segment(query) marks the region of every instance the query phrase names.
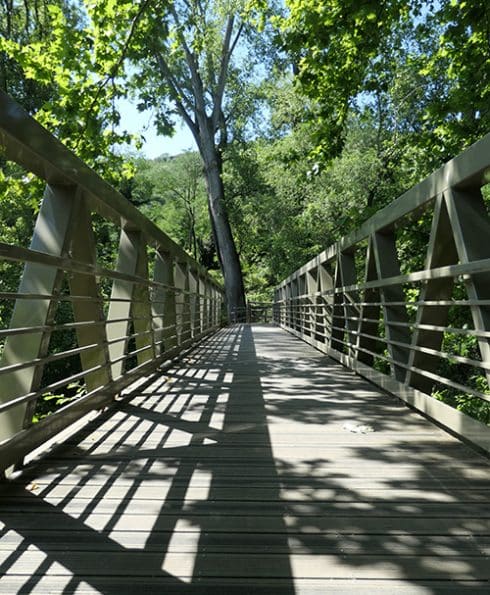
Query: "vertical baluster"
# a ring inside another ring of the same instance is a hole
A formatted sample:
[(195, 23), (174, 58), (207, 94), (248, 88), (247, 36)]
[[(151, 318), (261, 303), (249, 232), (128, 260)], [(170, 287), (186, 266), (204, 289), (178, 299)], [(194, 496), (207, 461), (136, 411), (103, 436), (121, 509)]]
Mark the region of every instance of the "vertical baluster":
[[(89, 300), (73, 300), (73, 318), (76, 323), (96, 322), (76, 328), (78, 347), (96, 344), (97, 348), (80, 353), (82, 370), (86, 370), (102, 365), (106, 366), (99, 370), (85, 375), (84, 379), (87, 390), (91, 391), (98, 387), (103, 386), (112, 380), (109, 353), (107, 342), (104, 314), (96, 278), (94, 273), (85, 274), (71, 273), (69, 277), (70, 293), (75, 296), (89, 297)], [(87, 263), (92, 266), (96, 266), (96, 243), (93, 231), (91, 216), (85, 201), (80, 197), (72, 235), (71, 254), (74, 260)]]
[(316, 302), (317, 298), (316, 294), (318, 290), (318, 284), (317, 280), (318, 276), (318, 267), (312, 270), (311, 270), (306, 273), (306, 290), (307, 296), (306, 301), (307, 305), (306, 316), (306, 322), (305, 326), (307, 331), (308, 336), (313, 336), (314, 324), (316, 309)]
[(320, 263), (318, 269), (317, 277), (318, 290), (320, 294), (317, 299), (316, 332), (315, 338), (320, 341), (326, 344), (330, 344), (331, 340), (332, 312), (334, 300), (334, 294), (324, 295), (327, 292), (333, 292), (334, 281), (326, 268), (326, 263)]
[[(429, 279), (421, 288), (418, 301), (422, 303), (418, 306), (415, 321), (415, 326), (412, 336), (411, 346), (406, 377), (406, 383), (426, 393), (431, 393), (434, 381), (410, 369), (414, 367), (434, 373), (439, 365), (440, 357), (415, 349), (419, 347), (439, 350), (442, 344), (444, 333), (439, 329), (420, 328), (420, 325), (444, 327), (447, 322), (449, 309), (448, 305), (426, 306), (425, 302), (429, 301), (450, 300), (454, 284), (453, 276), (437, 279)], [(456, 263), (458, 257), (444, 195), (440, 194), (435, 202), (432, 225), (427, 252), (425, 268), (427, 270)]]
[[(34, 360), (46, 356), (49, 344), (50, 334), (49, 328), (53, 321), (57, 302), (47, 299), (16, 300), (9, 328), (46, 327), (45, 330), (10, 336), (6, 339), (1, 361), (1, 367)], [(30, 247), (33, 250), (57, 256), (65, 256), (68, 252), (71, 240), (70, 233), (73, 222), (75, 187), (65, 187), (47, 186), (35, 225)], [(55, 295), (59, 290), (62, 278), (62, 272), (54, 266), (26, 262), (18, 289), (20, 294), (32, 294)], [(0, 403), (4, 403), (35, 390), (39, 387), (41, 381), (43, 366), (37, 365), (2, 375), (0, 382)], [(10, 437), (30, 423), (35, 406), (35, 401), (27, 405), (23, 404), (11, 409), (0, 415), (0, 441)]]
[[(112, 374), (114, 379), (119, 378), (123, 373), (125, 366), (124, 356), (128, 354), (129, 333), (132, 320), (134, 333), (144, 333), (151, 330), (151, 312), (148, 291), (148, 286), (131, 280), (115, 279), (112, 286), (111, 299), (107, 319), (107, 335), (109, 342), (109, 352), (112, 364)], [(146, 245), (140, 232), (123, 229), (121, 231), (116, 271), (121, 273), (148, 279)], [(136, 349), (152, 345), (151, 336), (147, 334), (136, 338)], [(137, 359), (139, 365), (149, 360), (154, 356), (150, 348), (138, 354)]]
[(354, 348), (356, 341), (354, 332), (358, 324), (352, 319), (357, 316), (357, 308), (350, 304), (353, 298), (356, 302), (356, 297), (350, 292), (345, 290), (344, 288), (357, 283), (354, 256), (353, 252), (340, 252), (337, 259), (337, 263), (335, 275), (335, 289), (340, 290), (336, 292), (334, 296), (333, 313), (333, 324), (336, 328), (332, 330), (332, 348), (350, 355), (354, 355)]
[[(165, 301), (167, 290), (163, 287), (159, 285), (154, 285), (152, 289), (151, 296), (152, 321), (153, 325), (154, 349), (157, 356), (162, 354), (165, 348), (164, 335), (164, 327)], [(167, 267), (164, 255), (157, 250), (155, 256), (153, 280), (157, 284), (161, 283), (166, 285), (167, 281)]]
[[(364, 290), (362, 300), (365, 304), (360, 307), (358, 330), (359, 332), (357, 346), (357, 359), (363, 363), (372, 366), (374, 362), (374, 357), (371, 353), (376, 353), (378, 350), (379, 341), (370, 337), (379, 335), (379, 328), (380, 306), (378, 305), (380, 301), (380, 293), (378, 288), (370, 288)], [(365, 282), (367, 283), (378, 279), (377, 269), (373, 243), (373, 238), (370, 236), (366, 255)], [(363, 348), (371, 352), (367, 353)], [(370, 335), (369, 337), (364, 335)]]
[[(397, 380), (404, 382), (406, 374), (406, 367), (409, 357), (409, 348), (411, 340), (408, 324), (408, 317), (405, 305), (393, 305), (393, 302), (405, 302), (405, 295), (401, 284), (381, 286), (380, 292), (384, 318), (385, 330), (385, 336), (388, 341), (395, 341), (404, 345), (387, 344), (389, 354), (395, 363), (391, 366), (393, 374)], [(372, 239), (378, 275), (379, 279), (394, 277), (400, 275), (400, 266), (396, 250), (395, 236), (393, 231), (373, 233)], [(398, 361), (405, 366), (397, 366)], [(398, 326), (400, 322), (403, 326)]]
[[(459, 259), (462, 264), (478, 260), (490, 258), (490, 221), (480, 188), (460, 192), (453, 189), (446, 191), (445, 196)], [(469, 299), (474, 302), (481, 300), (490, 300), (490, 271), (465, 276), (465, 285)], [(472, 302), (470, 307), (475, 331), (486, 332), (490, 331), (490, 306)], [(481, 356), (484, 362), (490, 362), (490, 339), (479, 336), (478, 343)], [(490, 384), (490, 371), (486, 370), (487, 380)]]
[(190, 295), (189, 296), (189, 306), (190, 336), (193, 337), (199, 333), (200, 321), (200, 302), (198, 294), (199, 292), (199, 277), (197, 272), (195, 272), (189, 265), (188, 270), (188, 283)]
[(189, 281), (187, 269), (187, 263), (177, 262), (176, 261), (174, 273), (175, 286), (177, 290), (176, 295), (176, 325), (177, 345), (180, 345), (190, 337), (190, 306), (188, 290), (189, 292)]

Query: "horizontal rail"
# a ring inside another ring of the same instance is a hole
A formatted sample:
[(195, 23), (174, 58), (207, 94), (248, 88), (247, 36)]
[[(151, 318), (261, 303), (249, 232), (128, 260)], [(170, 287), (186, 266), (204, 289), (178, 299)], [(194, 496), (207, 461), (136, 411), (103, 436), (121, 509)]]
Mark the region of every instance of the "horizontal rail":
[(237, 323), (239, 322), (256, 323), (261, 322), (268, 323), (273, 321), (273, 302), (248, 302), (245, 307), (233, 308), (230, 314), (231, 318), (231, 322)]
[[(66, 272), (107, 278), (111, 280), (117, 280), (126, 281), (148, 287), (167, 289), (176, 293), (189, 295), (192, 294), (202, 298), (202, 294), (196, 294), (187, 290), (143, 277), (109, 269), (100, 266), (88, 264), (74, 259), (70, 257), (60, 257), (25, 248), (14, 246), (0, 242), (0, 260), (47, 265), (55, 267)], [(208, 277), (206, 277), (211, 284), (221, 291), (223, 289)], [(196, 262), (196, 267), (200, 267)]]

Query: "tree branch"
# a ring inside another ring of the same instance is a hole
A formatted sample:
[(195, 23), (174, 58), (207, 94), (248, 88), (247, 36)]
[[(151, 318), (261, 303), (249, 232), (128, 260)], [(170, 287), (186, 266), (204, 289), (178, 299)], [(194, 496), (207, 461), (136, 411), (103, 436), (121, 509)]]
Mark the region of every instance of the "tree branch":
[(235, 22), (235, 16), (230, 16), (228, 20), (222, 47), (222, 57), (217, 88), (213, 96), (213, 108), (212, 121), (213, 129), (216, 133), (219, 127), (219, 123), (221, 115), (224, 92), (227, 78), (230, 59), (240, 37), (243, 29), (243, 22), (239, 27), (234, 39), (232, 40), (233, 30)]
[(117, 61), (105, 78), (99, 86), (89, 109), (89, 113), (91, 112), (103, 89), (109, 82), (115, 78), (126, 56), (131, 41), (136, 31), (136, 27), (144, 12), (151, 0), (143, 0), (137, 13), (131, 24), (130, 30), (124, 44)]
[(155, 58), (161, 73), (163, 77), (169, 85), (171, 97), (179, 113), (191, 131), (197, 143), (198, 142), (199, 136), (199, 131), (198, 126), (187, 110), (181, 98), (186, 98), (178, 83), (174, 78), (168, 65), (160, 53), (155, 50)]
[(186, 61), (190, 71), (192, 85), (196, 102), (196, 111), (201, 113), (204, 118), (206, 114), (205, 107), (203, 85), (199, 72), (198, 66), (195, 60), (194, 54), (192, 53), (182, 32), (182, 27), (179, 16), (173, 4), (170, 4), (169, 9), (174, 19), (178, 36), (186, 57)]
[(141, 4), (133, 20), (127, 37), (122, 48), (118, 59), (104, 79), (97, 87), (97, 90), (86, 113), (85, 124), (83, 129), (75, 145), (77, 148), (88, 127), (88, 119), (93, 112), (102, 91), (108, 84), (113, 82), (116, 77), (121, 66), (126, 56), (131, 41), (136, 31), (136, 27), (144, 12), (151, 0), (142, 0)]

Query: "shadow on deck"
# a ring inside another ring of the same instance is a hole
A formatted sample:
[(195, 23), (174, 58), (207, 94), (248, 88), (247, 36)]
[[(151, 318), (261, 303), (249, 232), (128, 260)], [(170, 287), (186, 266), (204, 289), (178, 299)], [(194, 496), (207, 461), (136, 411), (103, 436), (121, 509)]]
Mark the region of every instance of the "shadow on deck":
[(291, 594), (313, 593), (489, 593), (490, 516), (488, 502), (488, 461), (407, 408), (395, 398), (384, 395), (346, 369), (276, 327), (239, 325), (219, 332), (184, 359), (180, 367), (150, 378), (129, 403), (101, 416), (42, 461), (30, 467), (0, 494), (0, 593), (237, 593)]

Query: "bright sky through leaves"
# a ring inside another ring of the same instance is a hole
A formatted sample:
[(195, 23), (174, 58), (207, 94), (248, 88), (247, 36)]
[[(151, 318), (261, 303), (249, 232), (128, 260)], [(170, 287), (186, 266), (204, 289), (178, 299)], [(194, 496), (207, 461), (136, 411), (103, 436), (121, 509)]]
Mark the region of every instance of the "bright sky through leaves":
[(190, 149), (197, 150), (192, 134), (188, 130), (184, 125), (177, 123), (174, 136), (170, 137), (158, 136), (152, 121), (152, 117), (150, 112), (139, 112), (136, 107), (130, 100), (124, 99), (118, 103), (121, 115), (121, 121), (120, 128), (128, 131), (133, 134), (141, 134), (144, 138), (141, 152), (146, 158), (153, 159), (158, 157), (163, 154), (176, 155), (184, 152)]

